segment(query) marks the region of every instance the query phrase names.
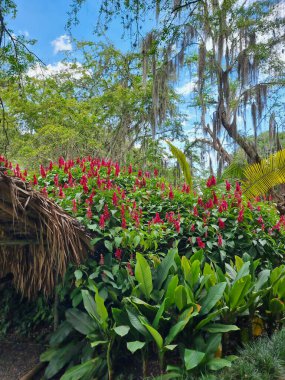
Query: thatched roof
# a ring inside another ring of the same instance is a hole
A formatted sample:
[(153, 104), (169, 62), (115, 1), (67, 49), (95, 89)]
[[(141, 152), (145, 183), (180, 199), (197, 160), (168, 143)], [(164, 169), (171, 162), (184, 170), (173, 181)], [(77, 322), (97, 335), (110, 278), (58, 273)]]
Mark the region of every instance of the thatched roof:
[(6, 175), (0, 170), (0, 278), (9, 273), (13, 273), (15, 286), (24, 296), (34, 297), (40, 290), (47, 295), (51, 294), (55, 284), (57, 276), (62, 277), (69, 262), (79, 264), (86, 255), (90, 246), (90, 238), (81, 224), (74, 218), (61, 209), (57, 204), (40, 193), (32, 189), (30, 185), (18, 178)]

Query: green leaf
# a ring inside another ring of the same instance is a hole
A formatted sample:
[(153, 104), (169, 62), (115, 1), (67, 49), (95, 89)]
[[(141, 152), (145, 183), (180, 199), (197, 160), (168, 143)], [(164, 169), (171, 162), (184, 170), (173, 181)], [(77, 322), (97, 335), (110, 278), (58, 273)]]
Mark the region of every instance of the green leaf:
[(97, 326), (95, 322), (91, 319), (89, 315), (76, 309), (68, 309), (65, 314), (67, 322), (69, 322), (73, 327), (73, 328), (79, 332), (84, 335), (88, 335), (93, 332), (97, 329)]
[(169, 147), (173, 155), (177, 160), (182, 171), (185, 179), (185, 182), (190, 186), (191, 192), (192, 190), (192, 180), (191, 169), (189, 164), (185, 155), (181, 150), (176, 147), (170, 142), (167, 140), (165, 140)]
[(129, 326), (121, 325), (122, 326), (118, 326), (114, 328), (114, 330), (116, 333), (117, 334), (122, 337), (128, 334), (128, 333), (130, 329), (130, 327)]
[(199, 314), (203, 315), (208, 314), (210, 311), (217, 303), (222, 297), (227, 284), (225, 283), (227, 282), (223, 282), (215, 285), (210, 288), (208, 292), (206, 297), (204, 299), (201, 304), (201, 313)]
[(156, 278), (154, 282), (155, 289), (156, 289), (160, 290), (162, 285), (166, 279), (168, 275), (170, 268), (175, 264), (174, 259), (174, 258), (177, 253), (177, 248), (172, 248), (174, 249), (170, 249), (165, 257), (157, 268), (156, 274)]
[(215, 318), (225, 310), (229, 309), (227, 308), (229, 307), (224, 307), (211, 313), (207, 315), (207, 317), (200, 321), (198, 324), (195, 328), (195, 330), (198, 330), (202, 328), (206, 325), (212, 320)]
[(167, 301), (167, 299), (165, 298), (159, 308), (153, 321), (153, 324), (152, 324), (155, 329), (157, 329), (159, 326), (159, 322), (162, 315), (165, 309), (165, 305)]
[(145, 336), (148, 336), (148, 333), (146, 329), (141, 322), (139, 318), (139, 316), (135, 310), (131, 310), (130, 308), (126, 307), (127, 312), (131, 325), (140, 333)]
[(70, 343), (61, 348), (58, 349), (56, 355), (53, 356), (47, 367), (45, 371), (45, 378), (50, 379), (54, 378), (54, 377), (65, 365), (69, 363), (72, 358), (76, 356), (83, 346), (77, 342), (70, 342)]
[(49, 342), (50, 346), (56, 346), (62, 343), (69, 335), (72, 330), (73, 332), (73, 326), (72, 328), (71, 324), (66, 321), (63, 321), (58, 328), (52, 335)]
[(129, 351), (133, 354), (138, 350), (142, 349), (145, 346), (146, 342), (137, 341), (133, 341), (131, 342), (127, 342), (127, 347)]
[(91, 342), (91, 347), (94, 348), (100, 345), (103, 345), (108, 343), (108, 341), (104, 340), (98, 340), (100, 341), (95, 341)]
[(223, 368), (227, 367), (231, 367), (232, 364), (231, 361), (221, 358), (212, 358), (214, 359), (210, 359), (207, 363), (207, 366), (210, 370), (215, 371), (217, 371)]
[(83, 303), (86, 310), (91, 317), (98, 319), (97, 309), (95, 301), (93, 297), (89, 292), (88, 290), (84, 289), (81, 290), (82, 295)]
[(184, 361), (186, 369), (186, 370), (190, 370), (197, 367), (203, 360), (205, 357), (205, 353), (198, 351), (187, 349), (185, 349), (184, 356)]
[(251, 283), (251, 277), (252, 276), (248, 275), (246, 276), (241, 278), (237, 281), (234, 284), (230, 290), (229, 297), (229, 302), (230, 310), (232, 310), (238, 306), (242, 303), (246, 294), (250, 287)]
[(155, 341), (159, 349), (162, 350), (163, 346), (163, 339), (159, 332), (147, 323), (143, 322), (143, 324), (149, 332)]
[(176, 305), (180, 312), (187, 304), (187, 294), (184, 286), (183, 285), (179, 285), (175, 290), (174, 296)]
[(169, 282), (167, 286), (167, 288), (165, 296), (166, 302), (165, 307), (166, 309), (174, 303), (174, 299), (175, 289), (177, 288), (178, 282), (178, 275), (176, 275), (172, 277), (172, 278)]
[(68, 369), (60, 379), (61, 380), (79, 380), (90, 375), (90, 379), (91, 377), (91, 372), (93, 372), (94, 366), (94, 359), (93, 359), (80, 364), (75, 366)]
[(235, 325), (227, 325), (216, 323), (212, 323), (214, 324), (209, 324), (205, 327), (202, 329), (204, 330), (211, 333), (223, 333), (231, 331), (236, 331), (240, 329)]
[(74, 273), (76, 280), (80, 280), (82, 278), (83, 274), (84, 273), (80, 270), (76, 270)]
[(135, 276), (139, 284), (139, 287), (142, 292), (145, 296), (147, 300), (149, 300), (151, 292), (153, 288), (152, 280), (152, 276), (150, 267), (146, 259), (139, 253), (137, 253), (136, 256), (136, 260), (137, 260), (135, 268)]
[(104, 243), (105, 246), (109, 252), (113, 252), (113, 243), (111, 241), (107, 240), (105, 240)]

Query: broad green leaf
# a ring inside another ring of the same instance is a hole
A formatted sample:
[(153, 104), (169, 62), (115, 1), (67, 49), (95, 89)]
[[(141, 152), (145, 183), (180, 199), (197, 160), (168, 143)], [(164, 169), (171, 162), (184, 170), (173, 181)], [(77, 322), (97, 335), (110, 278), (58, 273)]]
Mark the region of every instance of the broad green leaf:
[(166, 309), (174, 303), (174, 299), (175, 289), (177, 288), (178, 282), (178, 275), (174, 275), (168, 284), (165, 296), (166, 301), (167, 299), (165, 306)]
[(240, 329), (235, 325), (228, 325), (217, 323), (211, 323), (213, 324), (209, 324), (205, 327), (202, 329), (204, 330), (211, 333), (223, 333), (232, 331), (236, 331)]
[(174, 345), (167, 345), (163, 347), (166, 349), (172, 351), (179, 345), (175, 344), (172, 344)]
[(175, 303), (177, 307), (180, 311), (187, 305), (187, 294), (184, 286), (183, 285), (179, 285), (175, 290), (174, 296), (175, 302)]
[(139, 287), (142, 292), (145, 296), (148, 301), (153, 288), (152, 280), (152, 276), (150, 267), (146, 259), (139, 253), (137, 253), (136, 256), (136, 260), (137, 260), (135, 268), (135, 276), (139, 284)]
[(82, 347), (82, 345), (77, 342), (70, 342), (70, 343), (61, 348), (58, 349), (56, 355), (53, 356), (47, 367), (45, 371), (45, 378), (50, 379), (54, 378), (54, 377), (65, 365), (69, 363), (71, 359), (77, 355), (80, 351)]
[(60, 379), (61, 380), (79, 380), (90, 375), (90, 379), (91, 378), (94, 367), (94, 359), (93, 359), (80, 364), (75, 366), (68, 369)]
[(259, 291), (268, 280), (270, 275), (270, 270), (268, 269), (264, 269), (266, 270), (263, 270), (259, 273), (258, 278), (254, 285), (254, 287), (255, 291)]
[(82, 295), (83, 303), (86, 310), (91, 317), (98, 319), (98, 317), (96, 305), (95, 301), (93, 297), (89, 292), (88, 290), (84, 289), (81, 290)]
[(131, 342), (127, 342), (127, 347), (129, 351), (133, 354), (138, 350), (142, 349), (145, 346), (146, 342), (137, 341), (133, 341)]
[(155, 341), (160, 351), (163, 347), (163, 339), (159, 332), (151, 326), (148, 324), (143, 322), (143, 324), (149, 332)]
[(145, 336), (148, 336), (148, 332), (145, 327), (141, 322), (139, 318), (139, 316), (136, 311), (127, 307), (126, 308), (127, 312), (131, 325), (140, 333)]
[(249, 289), (251, 285), (251, 275), (246, 275), (248, 276), (244, 276), (234, 283), (230, 290), (229, 297), (229, 302), (230, 310), (232, 310), (238, 306), (243, 302), (245, 296)]
[(174, 259), (174, 258), (177, 253), (177, 248), (174, 248), (169, 250), (167, 254), (161, 262), (159, 266), (157, 267), (155, 283), (154, 282), (155, 289), (156, 289), (160, 290), (163, 283), (166, 279), (169, 273), (170, 268), (175, 264)]
[(66, 314), (66, 319), (73, 327), (73, 328), (79, 332), (84, 335), (88, 335), (93, 332), (97, 329), (97, 325), (94, 320), (91, 319), (89, 315), (77, 309), (68, 309), (65, 314)]
[(160, 319), (162, 315), (163, 314), (165, 309), (165, 305), (167, 301), (167, 298), (165, 298), (159, 308), (153, 321), (153, 324), (152, 324), (155, 329), (157, 329), (159, 326)]
[(215, 318), (224, 311), (228, 309), (228, 307), (224, 307), (211, 313), (207, 315), (207, 317), (200, 321), (196, 327), (195, 326), (195, 330), (198, 330), (202, 328)]
[(116, 333), (117, 334), (122, 337), (128, 334), (128, 333), (130, 329), (130, 327), (129, 326), (121, 325), (122, 326), (118, 326), (114, 328), (114, 330)]
[(198, 311), (193, 307), (191, 307), (183, 313), (183, 319), (179, 320), (176, 324), (171, 327), (169, 332), (165, 339), (165, 345), (169, 345), (176, 337), (185, 327), (190, 320), (192, 318), (197, 315), (198, 315)]
[(205, 353), (203, 352), (187, 349), (185, 349), (184, 356), (184, 363), (187, 371), (197, 367), (203, 360), (205, 357)]
[(210, 288), (207, 294), (207, 295), (203, 300), (201, 304), (201, 313), (199, 314), (203, 315), (208, 314), (211, 310), (218, 302), (222, 297), (227, 284), (225, 283), (227, 282), (223, 282), (215, 285)]
[(181, 260), (181, 266), (183, 271), (184, 277), (184, 278), (188, 284), (191, 284), (191, 277), (190, 268), (190, 264), (188, 260), (184, 255)]
[(83, 274), (84, 273), (80, 270), (76, 270), (74, 273), (76, 280), (80, 280), (82, 278)]
[(240, 279), (248, 275), (249, 274), (250, 266), (250, 261), (246, 262), (245, 262), (242, 267), (238, 272), (236, 277), (234, 281), (234, 283), (238, 281)]
[(190, 284), (192, 288), (193, 289), (195, 285), (198, 281), (200, 273), (200, 261), (196, 260), (192, 263), (191, 267)]
[(58, 328), (52, 335), (50, 339), (50, 346), (54, 346), (58, 345), (64, 341), (69, 335), (72, 330), (73, 332), (73, 326), (72, 328), (71, 324), (66, 321), (63, 321)]

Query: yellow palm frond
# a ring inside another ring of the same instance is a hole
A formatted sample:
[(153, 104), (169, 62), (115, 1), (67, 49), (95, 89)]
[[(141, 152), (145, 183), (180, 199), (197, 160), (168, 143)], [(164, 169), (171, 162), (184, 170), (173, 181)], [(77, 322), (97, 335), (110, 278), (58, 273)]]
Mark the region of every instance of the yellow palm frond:
[(185, 178), (185, 182), (190, 186), (191, 192), (192, 190), (192, 178), (191, 169), (189, 164), (187, 161), (185, 154), (179, 149), (173, 145), (173, 144), (166, 140), (167, 143), (170, 148), (172, 154), (177, 160), (179, 164), (183, 174)]
[(260, 163), (249, 165), (244, 169), (244, 175), (245, 179), (243, 182), (244, 194), (248, 197), (261, 195), (265, 195), (272, 188), (277, 185), (285, 183), (285, 149), (283, 149), (274, 154), (270, 155), (267, 159), (263, 159)]

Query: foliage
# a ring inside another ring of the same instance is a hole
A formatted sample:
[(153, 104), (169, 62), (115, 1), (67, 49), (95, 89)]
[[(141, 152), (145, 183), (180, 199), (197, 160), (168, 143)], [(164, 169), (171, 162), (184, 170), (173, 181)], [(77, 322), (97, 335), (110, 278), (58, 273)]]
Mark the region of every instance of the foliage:
[(249, 165), (244, 169), (244, 175), (245, 179), (244, 181), (245, 195), (250, 196), (264, 195), (273, 187), (284, 183), (285, 181), (284, 171), (285, 167), (285, 150), (281, 150), (276, 153), (271, 155), (267, 158), (263, 159), (260, 163)]
[(177, 160), (181, 168), (183, 175), (184, 175), (186, 184), (190, 186), (190, 188), (191, 190), (193, 185), (192, 182), (192, 178), (191, 169), (189, 164), (184, 153), (170, 142), (168, 141), (166, 141), (168, 145), (170, 148), (172, 154)]
[(157, 357), (161, 372), (167, 371), (172, 377), (217, 370), (231, 365), (233, 357), (226, 354), (233, 351), (231, 340), (239, 344), (266, 330), (270, 332), (282, 325), (285, 297), (284, 288), (284, 217), (279, 218), (273, 205), (259, 199), (248, 201), (244, 198), (240, 184), (217, 184), (215, 177), (209, 177), (200, 197), (185, 184), (175, 188), (158, 175), (157, 169), (152, 173), (131, 167), (122, 167), (111, 161), (89, 157), (65, 161), (63, 157), (45, 167), (41, 165), (39, 174), (29, 174), (1, 157), (2, 164), (7, 167), (8, 172), (31, 181), (35, 188), (52, 198), (66, 210), (83, 222), (94, 236), (94, 249), (88, 261), (77, 268), (70, 268), (60, 289), (62, 323), (50, 340), (50, 347), (41, 360), (48, 362), (46, 377), (51, 378), (59, 372), (64, 380), (95, 377), (112, 379), (120, 373), (122, 360), (138, 363), (144, 375), (148, 374), (149, 358)]

